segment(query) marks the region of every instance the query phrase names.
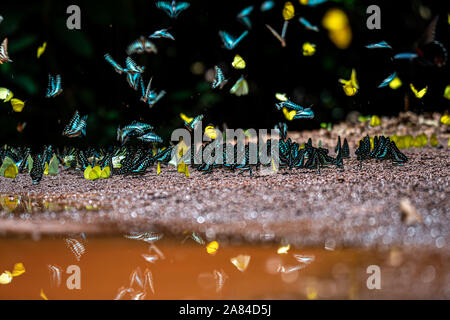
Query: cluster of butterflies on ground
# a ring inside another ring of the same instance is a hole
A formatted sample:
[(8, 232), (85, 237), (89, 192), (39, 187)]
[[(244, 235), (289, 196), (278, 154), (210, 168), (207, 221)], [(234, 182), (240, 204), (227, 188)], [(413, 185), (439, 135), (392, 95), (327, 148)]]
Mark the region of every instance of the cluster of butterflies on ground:
[[(31, 149), (25, 147), (17, 148), (5, 147), (0, 150), (0, 158), (2, 165), (0, 169), (0, 175), (10, 178), (15, 178), (17, 174), (28, 170), (34, 184), (38, 184), (45, 174), (58, 175), (60, 163), (65, 167), (83, 171), (86, 179), (94, 180), (100, 178), (108, 178), (112, 175), (143, 175), (152, 166), (157, 165), (157, 174), (161, 174), (161, 164), (175, 166), (179, 172), (183, 172), (189, 177), (189, 166), (205, 174), (210, 173), (217, 168), (227, 169), (232, 171), (239, 170), (239, 174), (247, 172), (252, 176), (253, 170), (257, 170), (263, 167), (270, 167), (275, 173), (282, 169), (307, 169), (316, 170), (320, 173), (321, 169), (333, 165), (343, 170), (343, 159), (350, 158), (350, 151), (346, 138), (342, 144), (339, 136), (335, 149), (336, 157), (330, 157), (328, 149), (322, 147), (320, 141), (318, 147), (314, 147), (311, 139), (301, 145), (287, 137), (288, 132), (286, 123), (279, 123), (275, 127), (281, 135), (278, 141), (268, 139), (265, 143), (265, 152), (271, 156), (263, 159), (258, 152), (256, 156), (256, 161), (250, 161), (250, 150), (257, 150), (257, 143), (253, 147), (251, 142), (244, 145), (239, 144), (225, 143), (218, 145), (219, 139), (198, 146), (194, 145), (188, 146), (182, 142), (165, 148), (158, 148), (155, 143), (151, 149), (145, 142), (158, 143), (162, 141), (152, 133), (153, 127), (144, 123), (134, 122), (118, 130), (118, 138), (122, 145), (97, 150), (91, 147), (85, 150), (65, 147), (61, 150), (56, 150), (51, 146), (45, 146), (40, 153), (33, 153)], [(371, 150), (371, 141), (368, 136), (361, 140), (358, 148), (355, 153), (360, 162), (370, 159), (385, 160), (391, 160), (393, 164), (401, 165), (407, 162), (408, 158), (397, 148), (395, 142), (383, 136), (374, 138), (374, 148)], [(274, 142), (279, 143), (278, 157), (279, 161), (275, 162), (271, 147)], [(210, 159), (196, 160), (209, 147), (213, 151)], [(213, 154), (217, 147), (223, 151), (221, 161)], [(195, 129), (195, 119), (185, 125), (191, 131)], [(233, 162), (229, 164), (227, 155), (233, 153)], [(140, 142), (136, 144), (126, 144), (132, 140)], [(244, 158), (237, 162), (241, 154)]]

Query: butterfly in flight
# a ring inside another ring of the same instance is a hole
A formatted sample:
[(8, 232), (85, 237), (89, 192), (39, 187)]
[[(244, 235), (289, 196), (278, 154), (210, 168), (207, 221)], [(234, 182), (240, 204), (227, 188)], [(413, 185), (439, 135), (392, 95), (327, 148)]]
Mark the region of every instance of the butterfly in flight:
[(286, 42), (283, 36), (284, 35), (281, 35), (270, 26), (271, 25), (266, 24), (266, 26), (275, 37), (281, 42), (281, 46), (284, 47), (286, 47)]
[(312, 31), (319, 32), (319, 30), (317, 26), (312, 25), (309, 21), (302, 17), (300, 17), (299, 20), (300, 23), (307, 29)]
[(161, 143), (163, 142), (162, 138), (155, 134), (156, 133), (150, 132), (137, 138), (139, 140), (144, 141), (142, 142), (155, 143)]
[[(195, 130), (199, 124), (200, 124), (203, 119), (204, 116), (203, 115), (199, 115), (192, 119), (183, 119), (185, 126), (190, 130)], [(191, 121), (186, 121), (189, 120)]]
[(366, 45), (366, 48), (370, 49), (374, 49), (385, 48), (392, 49), (392, 48), (386, 41), (382, 41), (377, 43), (372, 43), (368, 45)]
[(237, 16), (238, 21), (242, 22), (245, 25), (250, 29), (252, 26), (249, 16), (252, 11), (253, 11), (254, 7), (255, 6), (248, 6), (239, 12)]
[(149, 38), (156, 38), (154, 39), (162, 38), (166, 38), (171, 40), (175, 40), (174, 36), (169, 33), (168, 30), (169, 29), (161, 29), (156, 31), (149, 36)]
[(110, 64), (111, 64), (117, 73), (121, 74), (126, 71), (125, 70), (125, 69), (120, 66), (108, 53), (104, 55), (105, 60)]
[(383, 81), (378, 87), (378, 88), (382, 88), (387, 86), (397, 77), (397, 73), (395, 72), (394, 72), (385, 79)]
[(181, 12), (187, 9), (190, 5), (190, 3), (186, 2), (178, 2), (174, 0), (170, 2), (168, 1), (160, 1), (156, 2), (156, 7), (162, 10), (168, 14), (170, 18), (175, 19), (176, 19)]
[(245, 78), (242, 75), (233, 86), (230, 90), (231, 95), (232, 94), (236, 94), (234, 95), (239, 96), (247, 95), (249, 91), (249, 87), (247, 82)]
[(133, 121), (132, 123), (126, 126), (121, 129), (120, 126), (117, 130), (117, 139), (123, 144), (127, 142), (130, 138), (141, 136), (154, 129), (151, 125), (144, 123), (136, 121)]
[(228, 81), (224, 76), (222, 71), (219, 66), (215, 66), (215, 76), (214, 80), (211, 87), (215, 89), (218, 88), (222, 89)]
[(246, 30), (238, 37), (237, 38), (224, 31), (219, 31), (219, 34), (224, 45), (226, 49), (231, 50), (233, 50), (239, 43), (243, 38), (247, 36), (248, 32), (248, 30)]
[(8, 62), (13, 62), (9, 57), (7, 49), (8, 43), (8, 38), (5, 38), (2, 43), (0, 47), (0, 64), (2, 64)]
[(448, 60), (448, 53), (445, 47), (442, 42), (436, 40), (436, 30), (439, 19), (439, 16), (436, 16), (431, 22), (427, 28), (424, 34), (418, 41), (415, 46), (416, 48), (415, 52), (409, 52), (396, 54), (394, 57), (394, 60), (405, 59), (411, 60), (418, 59), (420, 63), (426, 66), (433, 66), (442, 67), (446, 65)]
[(146, 89), (144, 89), (144, 85), (142, 79), (141, 82), (141, 90), (142, 94), (141, 101), (142, 101), (149, 104), (150, 108), (155, 104), (163, 97), (165, 96), (166, 92), (163, 90), (158, 93), (155, 91), (151, 90), (151, 83), (153, 78), (151, 78)]
[(269, 1), (265, 1), (261, 4), (260, 9), (261, 13), (262, 12), (270, 11), (275, 6), (275, 2), (270, 0)]
[(157, 53), (157, 49), (155, 45), (149, 40), (142, 36), (140, 38), (134, 41), (127, 47), (126, 51), (127, 55), (138, 54), (143, 54), (144, 52), (151, 53)]
[(63, 89), (61, 87), (61, 77), (60, 75), (56, 75), (56, 77), (53, 77), (53, 76), (49, 74), (49, 81), (47, 91), (46, 98), (53, 98), (57, 96), (62, 93)]
[(69, 138), (80, 137), (83, 135), (86, 136), (86, 131), (87, 121), (88, 115), (81, 117), (78, 111), (77, 110), (67, 126), (65, 128), (62, 134), (63, 135), (69, 137)]

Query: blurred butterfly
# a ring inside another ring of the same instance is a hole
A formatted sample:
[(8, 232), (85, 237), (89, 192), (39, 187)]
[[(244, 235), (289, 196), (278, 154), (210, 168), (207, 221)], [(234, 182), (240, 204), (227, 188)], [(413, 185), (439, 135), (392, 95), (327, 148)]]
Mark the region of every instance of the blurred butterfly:
[(132, 123), (122, 128), (123, 129), (118, 128), (117, 133), (117, 138), (121, 143), (125, 143), (129, 138), (131, 138), (144, 135), (145, 133), (154, 129), (150, 124), (148, 124), (136, 121), (133, 121)]
[(303, 52), (302, 52), (304, 56), (311, 56), (315, 54), (316, 50), (316, 45), (308, 42), (305, 42), (302, 46), (302, 48)]
[(47, 42), (45, 42), (41, 45), (43, 46), (38, 47), (37, 52), (37, 58), (39, 59), (45, 51), (47, 46)]
[(156, 31), (148, 37), (151, 38), (166, 38), (171, 40), (175, 40), (175, 39), (168, 31), (168, 29), (161, 29)]
[(397, 77), (397, 73), (395, 72), (394, 72), (385, 79), (383, 81), (378, 87), (378, 88), (382, 88), (387, 86)]
[(20, 121), (17, 125), (16, 129), (20, 134), (25, 128), (27, 123), (26, 122), (20, 123)]
[(19, 99), (14, 98), (10, 100), (10, 102), (14, 112), (22, 112), (23, 109), (26, 103)]
[(285, 47), (286, 45), (286, 43), (284, 37), (283, 37), (276, 32), (270, 25), (266, 24), (266, 26), (271, 32), (281, 43), (282, 47)]
[(143, 73), (145, 69), (145, 67), (141, 66), (140, 65), (139, 67), (131, 57), (127, 57), (126, 60), (126, 67), (125, 72), (130, 73), (128, 74)]
[(226, 49), (231, 50), (233, 50), (246, 35), (247, 37), (248, 31), (249, 30), (246, 30), (237, 38), (224, 31), (219, 31), (219, 34), (224, 45)]
[(301, 106), (292, 102), (292, 101), (287, 100), (276, 104), (275, 105), (278, 110), (280, 110), (283, 108), (285, 108), (298, 111), (302, 111), (306, 108), (301, 107)]
[(0, 15), (0, 25), (2, 23), (4, 19), (3, 16)]
[(264, 12), (269, 11), (275, 6), (275, 2), (273, 1), (265, 1), (261, 4), (260, 11)]
[(299, 0), (300, 4), (312, 7), (322, 4), (328, 1), (329, 0)]
[(237, 54), (234, 58), (233, 63), (232, 61), (232, 66), (236, 69), (244, 69), (246, 67), (246, 63), (244, 59), (239, 55)]
[(202, 115), (198, 115), (193, 119), (185, 117), (182, 117), (185, 123), (185, 126), (190, 130), (195, 130), (199, 124), (200, 124), (203, 119), (204, 116)]
[(437, 15), (430, 23), (422, 36), (415, 45), (416, 49), (415, 52), (405, 53), (401, 53), (394, 56), (394, 59), (410, 59), (410, 60), (418, 58), (420, 63), (424, 65), (442, 67), (446, 65), (448, 59), (448, 55), (447, 50), (441, 42), (436, 40), (436, 30), (439, 18)]
[(142, 81), (142, 77), (140, 73), (127, 73), (127, 81), (131, 88), (135, 89), (133, 90), (138, 90), (138, 87), (139, 85)]
[(290, 112), (287, 108), (283, 108), (282, 110), (284, 115), (287, 120), (292, 121), (294, 118), (297, 112), (296, 110), (291, 110)]
[(301, 18), (300, 16), (299, 21), (306, 29), (317, 32), (319, 31), (318, 27), (311, 24), (309, 21), (302, 17)]
[(155, 134), (155, 133), (150, 132), (137, 138), (139, 140), (144, 141), (142, 142), (155, 143), (161, 143), (163, 142), (162, 138)]
[(185, 2), (178, 2), (178, 3), (174, 0), (170, 2), (168, 1), (160, 1), (156, 2), (156, 7), (162, 10), (168, 14), (170, 18), (175, 19), (176, 19), (181, 12), (187, 9), (190, 5), (189, 3)]
[(275, 96), (277, 100), (282, 101), (284, 102), (288, 100), (288, 98), (286, 94), (284, 93), (276, 93)]
[(115, 71), (120, 74), (121, 74), (126, 71), (125, 70), (125, 69), (120, 66), (108, 53), (104, 55), (105, 60), (114, 67)]
[(385, 48), (392, 49), (392, 47), (385, 41), (381, 41), (381, 42), (369, 44), (370, 45), (366, 45), (366, 48), (370, 49)]
[(228, 81), (224, 76), (222, 71), (219, 66), (215, 66), (215, 77), (212, 84), (212, 88), (216, 89), (217, 88), (219, 87), (221, 90), (224, 86)]
[(357, 92), (359, 89), (359, 85), (356, 76), (356, 70), (354, 69), (352, 69), (351, 78), (348, 80), (343, 79), (339, 79), (339, 82), (343, 85), (343, 89), (346, 95), (349, 96), (354, 96)]
[(245, 8), (240, 12), (238, 13), (237, 18), (240, 21), (250, 29), (252, 25), (251, 26), (251, 22), (248, 16), (249, 16), (252, 11), (253, 11), (254, 7), (253, 5), (252, 5)]
[(140, 38), (134, 41), (127, 47), (126, 51), (127, 55), (137, 54), (141, 54), (145, 52), (150, 53), (154, 52), (155, 54), (157, 53), (157, 49), (155, 45), (149, 40), (142, 36)]
[(53, 77), (53, 76), (49, 74), (49, 81), (46, 96), (46, 98), (53, 98), (57, 96), (62, 93), (63, 89), (61, 87), (61, 77), (60, 75), (56, 75), (56, 77)]
[(77, 110), (67, 126), (65, 128), (62, 134), (63, 135), (69, 137), (69, 138), (80, 137), (83, 135), (86, 136), (86, 131), (87, 121), (88, 115), (81, 117)]
[(296, 119), (313, 119), (314, 117), (314, 112), (309, 108), (305, 108), (305, 109), (301, 111), (297, 111), (297, 112), (294, 117), (294, 121)]
[(5, 38), (2, 43), (0, 47), (0, 64), (2, 64), (6, 62), (13, 62), (9, 57), (7, 49), (8, 43), (8, 38)]
[(0, 88), (0, 99), (4, 101), (2, 102), (7, 102), (11, 100), (14, 95), (9, 89), (5, 88), (1, 87), (3, 88)]
[(417, 90), (411, 82), (410, 87), (411, 89), (414, 94), (415, 94), (416, 98), (420, 98), (419, 99), (423, 98), (423, 96), (427, 93), (428, 87), (426, 87), (420, 90)]
[(295, 13), (295, 9), (292, 3), (292, 2), (289, 1), (285, 3), (282, 13), (284, 20), (286, 20), (286, 21), (290, 20), (294, 17)]
[(236, 94), (234, 95), (239, 96), (247, 95), (249, 91), (248, 83), (247, 83), (246, 79), (242, 76), (241, 76), (230, 90), (231, 95), (232, 94)]
[(163, 97), (165, 96), (166, 92), (163, 90), (158, 93), (155, 91), (151, 90), (151, 87), (152, 77), (149, 82), (146, 90), (144, 90), (143, 80), (142, 82), (141, 80), (141, 88), (142, 94), (141, 101), (142, 101), (149, 104), (150, 108), (155, 104)]

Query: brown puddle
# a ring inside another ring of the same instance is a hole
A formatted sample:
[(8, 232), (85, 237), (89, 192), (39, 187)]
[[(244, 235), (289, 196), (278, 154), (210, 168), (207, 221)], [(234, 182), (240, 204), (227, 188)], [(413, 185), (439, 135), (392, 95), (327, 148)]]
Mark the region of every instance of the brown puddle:
[[(34, 240), (29, 238), (1, 238), (0, 243), (0, 272), (13, 269), (14, 264), (22, 261), (27, 272), (14, 278), (10, 284), (0, 285), (0, 299), (40, 299), (41, 288), (49, 299), (194, 299), (389, 299), (450, 298), (450, 256), (443, 253), (420, 250), (403, 250), (370, 251), (359, 249), (341, 249), (332, 251), (319, 248), (301, 248), (291, 247), (287, 254), (277, 254), (280, 245), (221, 244), (214, 256), (206, 252), (206, 244), (200, 244), (191, 239), (169, 239), (163, 238), (151, 243), (122, 237), (94, 237), (86, 238), (72, 235), (64, 237), (48, 237)], [(381, 275), (381, 290), (368, 290), (367, 279), (372, 275), (367, 273), (367, 268), (372, 265), (380, 266)], [(81, 289), (69, 290), (66, 283), (72, 275), (65, 272), (72, 265), (79, 266)], [(241, 271), (229, 260), (240, 255), (250, 256), (246, 271)]]

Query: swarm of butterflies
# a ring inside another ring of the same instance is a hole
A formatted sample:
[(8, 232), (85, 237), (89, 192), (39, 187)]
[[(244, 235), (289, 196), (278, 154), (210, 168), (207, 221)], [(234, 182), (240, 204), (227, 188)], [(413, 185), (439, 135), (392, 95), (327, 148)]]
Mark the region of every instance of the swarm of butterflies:
[[(288, 138), (287, 125), (279, 122), (276, 127), (280, 134), (279, 141), (268, 139), (266, 145), (268, 152), (274, 142), (279, 143), (278, 162), (257, 155), (256, 164), (251, 160), (250, 151), (254, 146), (250, 143), (244, 145), (225, 143), (218, 145), (220, 140), (215, 140), (214, 127), (207, 127), (204, 132), (213, 140), (199, 146), (178, 144), (163, 148), (158, 147), (163, 141), (154, 131), (154, 127), (146, 123), (134, 121), (128, 125), (117, 128), (117, 141), (121, 144), (97, 150), (93, 148), (82, 149), (66, 147), (62, 150), (56, 150), (51, 146), (46, 146), (36, 153), (29, 148), (13, 148), (6, 146), (0, 150), (0, 175), (12, 178), (28, 169), (33, 183), (38, 184), (44, 175), (57, 175), (59, 166), (83, 171), (85, 178), (91, 180), (108, 178), (112, 175), (124, 175), (143, 174), (156, 163), (157, 173), (161, 174), (161, 165), (175, 165), (179, 171), (189, 176), (189, 166), (205, 174), (219, 168), (251, 173), (261, 167), (270, 167), (275, 172), (281, 169), (311, 169), (320, 172), (322, 168), (332, 166), (343, 169), (344, 159), (351, 158), (347, 140), (338, 138), (334, 157), (329, 155), (329, 150), (319, 145), (315, 148), (311, 139), (301, 145)], [(119, 64), (108, 52), (103, 57), (118, 75), (124, 75), (129, 86), (139, 94), (139, 99), (151, 108), (166, 95), (166, 90), (156, 90), (152, 87), (153, 77), (145, 78), (146, 68), (135, 62), (133, 56), (143, 54), (159, 54), (155, 42), (159, 39), (176, 41), (169, 28), (161, 28), (132, 42), (124, 49), (127, 55), (123, 64)], [(447, 52), (443, 44), (435, 39), (436, 17), (431, 23), (424, 38), (414, 52), (403, 52), (392, 54), (392, 61), (418, 61), (423, 64), (441, 68), (447, 64)], [(392, 138), (382, 136), (371, 139), (367, 137), (361, 140), (356, 155), (361, 164), (367, 159), (390, 160), (395, 164), (402, 165), (409, 160), (399, 150)], [(257, 10), (253, 4), (239, 11), (235, 18), (245, 29), (239, 34), (233, 34), (219, 29), (218, 34), (225, 50), (234, 51), (249, 34), (253, 26), (251, 16)], [(284, 93), (275, 93), (275, 107), (289, 121), (314, 118), (313, 106), (304, 107), (293, 101)], [(265, 25), (268, 30), (280, 43), (282, 47), (287, 47), (286, 36), (290, 24), (297, 14), (292, 2), (286, 1), (280, 16), (281, 33), (269, 24)], [(81, 138), (86, 135), (88, 116), (75, 112), (61, 134), (69, 138)], [(191, 6), (189, 2), (173, 1), (155, 1), (156, 8), (162, 11), (172, 19), (176, 19)], [(360, 89), (355, 68), (351, 70), (350, 79), (338, 79), (346, 96), (355, 96)], [(63, 93), (61, 75), (50, 74), (45, 98), (54, 98)], [(237, 96), (245, 96), (250, 92), (245, 73), (241, 74), (228, 92)], [(230, 80), (224, 73), (221, 66), (214, 65), (214, 75), (211, 85), (212, 89), (224, 89)], [(13, 99), (13, 93), (8, 89), (0, 87), (0, 98), (5, 102), (10, 101), (14, 111), (20, 112), (26, 104), (19, 99)], [(396, 89), (402, 85), (398, 73), (395, 69), (377, 87)], [(207, 148), (223, 150), (221, 162), (214, 158), (194, 161)], [(344, 31), (349, 28), (348, 21), (335, 21), (337, 16), (346, 18), (345, 14), (337, 14), (322, 24), (330, 31), (335, 23)], [(200, 115), (191, 118), (181, 113), (186, 128), (193, 132), (205, 117)], [(0, 64), (13, 63), (8, 54), (8, 39), (4, 38), (0, 48)], [(395, 50), (385, 40), (366, 45), (367, 50)], [(248, 64), (241, 55), (236, 53), (231, 64), (234, 69), (243, 71)], [(297, 17), (300, 24), (307, 30), (317, 33), (320, 29), (303, 16)], [(306, 42), (301, 46), (304, 57), (315, 55), (317, 44)], [(263, 1), (259, 8), (262, 13), (272, 10), (275, 6), (275, 1)], [(409, 87), (417, 98), (422, 98), (427, 92), (427, 87), (418, 90), (412, 82)], [(328, 0), (299, 0), (301, 5), (315, 7)], [(240, 164), (226, 162), (231, 152), (236, 160), (240, 154), (244, 156)], [(38, 48), (37, 58), (44, 53), (47, 42)]]

